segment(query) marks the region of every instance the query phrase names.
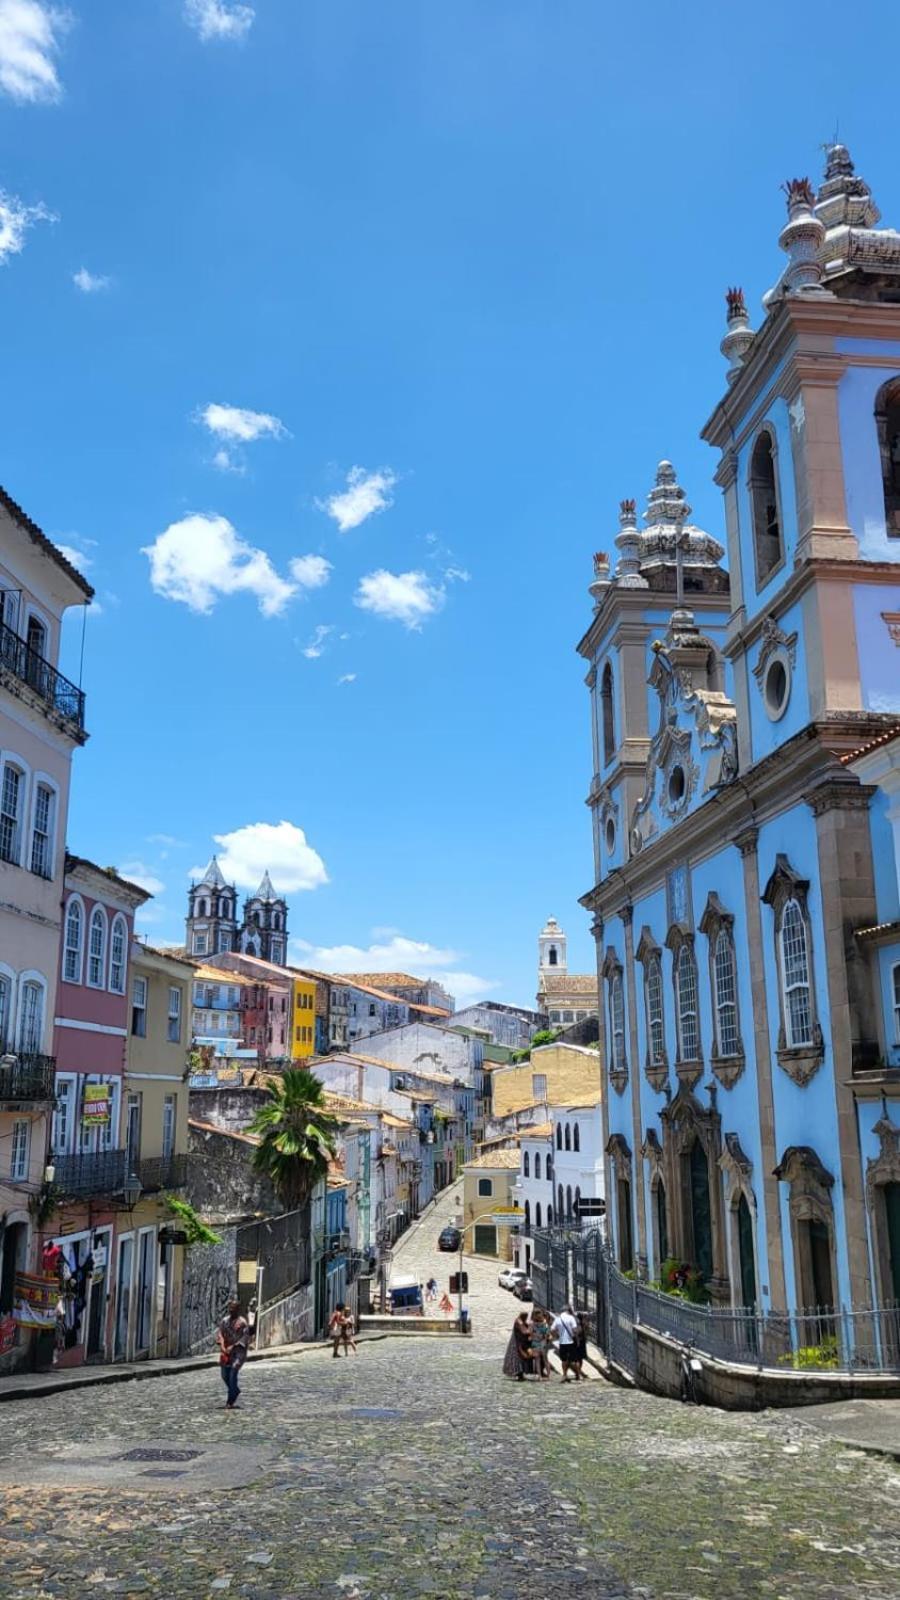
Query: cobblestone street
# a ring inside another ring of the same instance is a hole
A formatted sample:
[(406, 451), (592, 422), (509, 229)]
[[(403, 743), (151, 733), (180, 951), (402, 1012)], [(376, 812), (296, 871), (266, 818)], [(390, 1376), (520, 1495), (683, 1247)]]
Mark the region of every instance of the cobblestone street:
[[(241, 1411), (226, 1415), (217, 1371), (211, 1369), (158, 1380), (105, 1386), (2, 1406), (0, 1590), (5, 1600), (114, 1595), (174, 1600), (228, 1595), (252, 1600), (392, 1600), (431, 1593), (447, 1600), (597, 1600), (624, 1595), (666, 1600), (721, 1600), (760, 1596), (829, 1600), (866, 1596), (888, 1600), (900, 1591), (900, 1467), (838, 1446), (796, 1418), (727, 1415), (684, 1407), (595, 1383), (574, 1386), (509, 1383), (500, 1374), (501, 1353), (518, 1304), (496, 1285), (497, 1264), (469, 1261), (475, 1336), (372, 1340), (347, 1360), (319, 1350), (247, 1367)], [(398, 1270), (435, 1271), (443, 1287), (456, 1258), (432, 1253), (447, 1207), (441, 1205), (394, 1258)]]

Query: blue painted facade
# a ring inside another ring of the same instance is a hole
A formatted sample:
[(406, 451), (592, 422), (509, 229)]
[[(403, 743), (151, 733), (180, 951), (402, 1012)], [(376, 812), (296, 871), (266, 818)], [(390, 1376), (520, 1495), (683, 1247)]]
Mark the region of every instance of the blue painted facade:
[[(654, 1280), (666, 1254), (699, 1267), (714, 1302), (770, 1309), (869, 1304), (900, 1298), (900, 309), (900, 239), (877, 230), (878, 213), (842, 146), (833, 147), (819, 198), (794, 184), (782, 243), (789, 263), (754, 334), (740, 293), (729, 297), (729, 387), (703, 431), (720, 456), (716, 477), (724, 496), (723, 541), (696, 528), (670, 463), (661, 462), (640, 530), (633, 500), (622, 501), (616, 563), (595, 557), (594, 618), (580, 645), (592, 702), (594, 887), (581, 902), (594, 914), (607, 1088), (604, 1115), (610, 1238), (622, 1265)], [(812, 265), (793, 245), (795, 232), (819, 239)]]

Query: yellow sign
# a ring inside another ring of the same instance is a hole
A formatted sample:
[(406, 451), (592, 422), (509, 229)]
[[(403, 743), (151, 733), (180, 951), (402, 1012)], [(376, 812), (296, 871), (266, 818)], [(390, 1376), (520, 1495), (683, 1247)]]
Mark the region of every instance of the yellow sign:
[(108, 1084), (92, 1085), (88, 1084), (83, 1088), (82, 1121), (84, 1125), (96, 1126), (109, 1124), (111, 1111), (111, 1089)]

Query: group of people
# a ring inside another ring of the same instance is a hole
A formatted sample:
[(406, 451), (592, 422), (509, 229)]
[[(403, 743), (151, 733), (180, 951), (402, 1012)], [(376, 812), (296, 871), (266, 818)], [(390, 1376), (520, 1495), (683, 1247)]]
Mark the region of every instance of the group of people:
[(583, 1377), (588, 1331), (585, 1317), (569, 1303), (556, 1317), (538, 1308), (531, 1311), (523, 1309), (516, 1318), (503, 1362), (503, 1374), (522, 1382), (530, 1374), (542, 1381), (550, 1381), (549, 1355), (551, 1347), (555, 1345), (562, 1369), (562, 1382), (568, 1382), (571, 1372), (576, 1382)]
[[(426, 1284), (425, 1299), (427, 1303), (433, 1303), (439, 1299), (439, 1284), (433, 1275)], [(439, 1309), (446, 1314), (452, 1314), (455, 1308), (446, 1290), (440, 1296)]]
[(328, 1335), (333, 1345), (332, 1355), (338, 1359), (341, 1348), (347, 1357), (352, 1349), (353, 1354), (359, 1354), (355, 1336), (355, 1324), (353, 1314), (344, 1303), (338, 1303), (331, 1315), (328, 1326)]

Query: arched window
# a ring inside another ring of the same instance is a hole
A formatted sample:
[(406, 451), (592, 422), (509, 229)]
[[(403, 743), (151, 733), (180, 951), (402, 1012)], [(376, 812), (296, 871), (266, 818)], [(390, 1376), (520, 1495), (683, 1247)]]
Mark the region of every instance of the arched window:
[(524, 1206), (524, 1228), (527, 1235), (531, 1230), (531, 1213), (530, 1202), (526, 1199)]
[(568, 1122), (565, 1126), (564, 1137), (564, 1146), (566, 1151), (571, 1151), (571, 1134)]
[(84, 924), (84, 914), (81, 900), (71, 896), (66, 907), (63, 974), (65, 981), (76, 984), (81, 982)]
[(127, 941), (127, 925), (124, 917), (120, 914), (113, 920), (110, 942), (110, 966), (109, 987), (112, 992), (119, 994), (125, 994), (125, 980)]
[(553, 1174), (553, 1167), (552, 1156), (548, 1153), (546, 1160), (546, 1167), (545, 1172), (547, 1182), (552, 1182)]
[(889, 536), (900, 536), (900, 378), (894, 378), (882, 387), (876, 401), (875, 414), (881, 458), (886, 530)]
[(666, 1064), (662, 973), (659, 955), (654, 955), (650, 958), (646, 971), (646, 990), (648, 1042), (651, 1066), (660, 1066)]
[(252, 920), (253, 924), (258, 928), (261, 926), (260, 913), (257, 911), (253, 913)]
[(792, 898), (786, 902), (782, 915), (780, 934), (781, 972), (784, 1018), (787, 1043), (790, 1048), (812, 1044), (813, 1038), (808, 951), (804, 916), (797, 900)]
[(580, 1132), (578, 1123), (576, 1122), (573, 1126), (573, 1138), (572, 1145), (573, 1151), (578, 1152), (580, 1151)]
[(272, 925), (274, 930), (280, 930), (281, 926), (281, 914), (276, 911), (273, 915)]
[(688, 1062), (699, 1060), (699, 1035), (697, 1001), (697, 982), (696, 967), (693, 952), (689, 944), (684, 942), (678, 951), (676, 969), (676, 991), (680, 1060)]
[(11, 1041), (12, 1002), (13, 992), (12, 979), (0, 971), (0, 1053), (4, 1053)]
[(523, 1154), (523, 1176), (527, 1178), (530, 1176), (530, 1159), (529, 1152), (525, 1151)]
[(553, 1207), (550, 1205), (548, 1205), (547, 1210), (547, 1225), (548, 1227), (552, 1226), (553, 1220)]
[(33, 979), (24, 982), (21, 989), (18, 1025), (18, 1048), (22, 1054), (40, 1054), (42, 1046), (44, 1017), (44, 985), (40, 982)]
[(0, 782), (0, 860), (15, 865), (20, 865), (22, 838), (22, 829), (27, 777), (21, 768), (7, 761), (3, 766)]
[(561, 1183), (557, 1188), (557, 1217), (561, 1224), (565, 1216), (564, 1193)]
[(576, 1186), (574, 1194), (574, 1214), (577, 1218), (579, 1215), (579, 1210), (581, 1195), (580, 1186)]
[(536, 1179), (541, 1179), (541, 1156), (540, 1152), (535, 1152), (534, 1169), (534, 1175)]
[(106, 955), (107, 921), (105, 912), (101, 906), (95, 906), (90, 918), (88, 956), (88, 986), (98, 988), (104, 987)]
[(767, 429), (762, 430), (756, 439), (751, 458), (748, 483), (752, 510), (757, 587), (761, 587), (784, 558), (773, 434)]
[(550, 946), (548, 954), (548, 966), (555, 967), (558, 963), (558, 954), (556, 946)]
[(556, 1146), (557, 1150), (562, 1150), (562, 1126), (557, 1123), (556, 1132)]
[(658, 1260), (658, 1268), (661, 1268), (663, 1262), (669, 1258), (667, 1210), (665, 1186), (661, 1178), (656, 1187), (656, 1213)]
[(611, 664), (607, 662), (604, 667), (601, 680), (602, 745), (604, 765), (608, 765), (612, 760), (615, 752), (615, 730), (613, 696), (613, 676)]
[(714, 956), (714, 971), (718, 1053), (727, 1057), (737, 1055), (740, 1050), (737, 1009), (737, 982), (735, 952), (730, 929), (722, 928), (716, 938)]
[(570, 1219), (572, 1215), (572, 1190), (570, 1185), (566, 1185), (566, 1215), (567, 1219)]
[(615, 1071), (624, 1074), (627, 1070), (627, 1060), (625, 1040), (625, 1015), (623, 982), (621, 972), (613, 972), (609, 982), (609, 995), (612, 1047), (612, 1066)]
[(207, 916), (208, 912), (208, 903), (205, 898), (201, 898), (198, 902), (197, 911), (197, 915), (203, 917)]
[(535, 1225), (538, 1230), (542, 1227), (542, 1207), (540, 1202), (537, 1202), (535, 1208)]

